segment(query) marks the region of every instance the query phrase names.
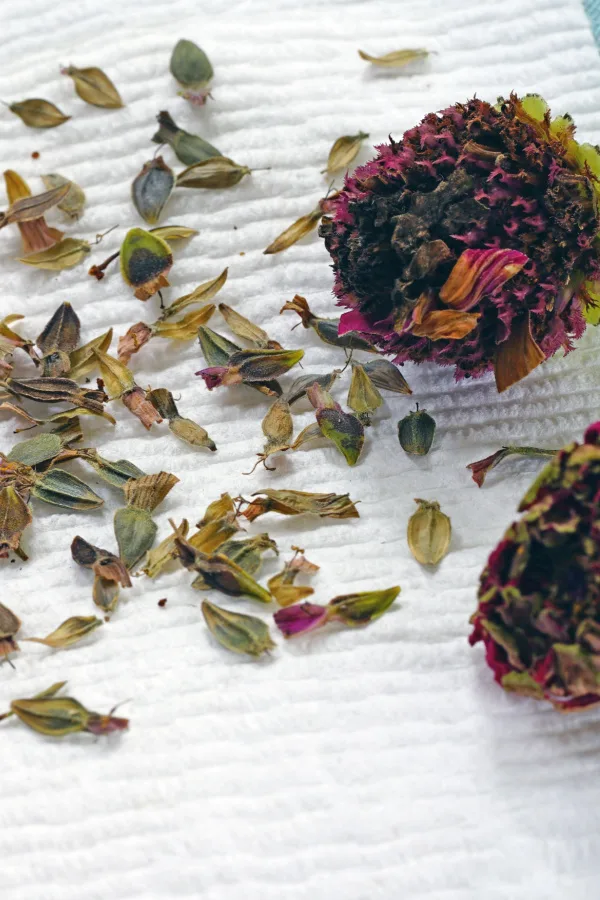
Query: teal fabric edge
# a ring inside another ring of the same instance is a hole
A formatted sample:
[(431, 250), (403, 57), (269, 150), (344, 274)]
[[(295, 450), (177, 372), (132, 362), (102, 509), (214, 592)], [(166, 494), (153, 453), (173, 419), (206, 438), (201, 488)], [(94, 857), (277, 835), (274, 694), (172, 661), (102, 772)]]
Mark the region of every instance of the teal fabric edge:
[(594, 37), (597, 45), (600, 49), (600, 0), (583, 0), (585, 9), (590, 20)]

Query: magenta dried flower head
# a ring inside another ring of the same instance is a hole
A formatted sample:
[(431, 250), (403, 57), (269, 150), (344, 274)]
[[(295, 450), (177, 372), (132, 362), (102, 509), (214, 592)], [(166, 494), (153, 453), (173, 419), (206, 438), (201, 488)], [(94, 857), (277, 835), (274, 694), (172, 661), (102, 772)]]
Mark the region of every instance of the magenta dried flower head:
[(333, 260), (336, 293), (339, 303), (350, 310), (341, 317), (340, 333), (357, 330), (400, 363), (429, 361), (455, 366), (456, 379), (479, 376), (494, 369), (498, 390), (505, 390), (562, 347), (568, 352), (586, 328), (585, 316), (596, 324), (600, 294), (600, 260), (595, 240), (600, 228), (596, 199), (600, 192), (600, 151), (587, 144), (579, 145), (573, 138), (575, 127), (568, 115), (552, 120), (546, 103), (534, 94), (520, 99), (513, 95), (494, 106), (477, 99), (426, 116), (420, 125), (406, 132), (402, 140), (380, 145), (377, 157), (347, 177), (344, 189), (331, 200), (320, 230)]
[(600, 425), (600, 421), (587, 430), (583, 444), (572, 443), (559, 452), (540, 474), (518, 507), (524, 514), (519, 521), (512, 524), (490, 557), (481, 577), (478, 608), (471, 620), (474, 628), (470, 638), (471, 645), (483, 640), (486, 650), (486, 658), (497, 682), (507, 690), (549, 701), (560, 711), (570, 711), (600, 703)]

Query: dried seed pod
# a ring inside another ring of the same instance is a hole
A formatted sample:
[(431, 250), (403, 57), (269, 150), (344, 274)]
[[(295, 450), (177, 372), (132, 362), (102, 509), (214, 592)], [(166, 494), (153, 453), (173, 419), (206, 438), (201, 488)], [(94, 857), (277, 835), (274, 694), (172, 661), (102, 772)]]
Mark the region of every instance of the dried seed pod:
[(241, 166), (229, 158), (221, 156), (214, 156), (200, 162), (194, 163), (178, 175), (176, 183), (177, 187), (181, 187), (201, 189), (219, 189), (232, 187), (238, 184), (244, 176), (251, 174), (251, 170), (246, 166)]
[(124, 104), (114, 84), (102, 70), (96, 67), (89, 67), (80, 69), (72, 65), (61, 69), (61, 74), (69, 76), (73, 79), (76, 92), (80, 98), (89, 104), (104, 108), (121, 108)]
[(213, 636), (222, 646), (233, 652), (258, 657), (276, 646), (270, 636), (268, 627), (262, 620), (252, 616), (234, 613), (217, 606), (204, 600), (202, 604), (202, 612), (207, 625)]
[(323, 214), (322, 208), (319, 204), (312, 212), (306, 215), (302, 216), (275, 238), (263, 252), (266, 256), (284, 251), (307, 235), (315, 229)]
[(102, 620), (94, 616), (82, 617), (84, 616), (75, 616), (67, 619), (56, 629), (44, 638), (25, 638), (24, 640), (43, 644), (54, 649), (63, 649), (72, 646), (80, 641), (94, 630), (103, 625)]
[(157, 223), (175, 185), (175, 177), (171, 168), (165, 163), (163, 158), (160, 156), (145, 163), (141, 171), (132, 182), (131, 193), (134, 205), (141, 217), (148, 223), (153, 225)]
[(393, 51), (382, 56), (373, 56), (359, 49), (358, 51), (359, 56), (364, 60), (378, 67), (389, 68), (401, 68), (416, 60), (423, 59), (429, 56), (429, 52), (424, 49), (420, 48), (418, 49), (409, 49)]
[(167, 111), (161, 111), (158, 115), (159, 129), (152, 138), (153, 142), (160, 144), (169, 143), (179, 160), (188, 166), (215, 156), (221, 156), (220, 151), (199, 136), (189, 133), (178, 127)]
[(212, 66), (205, 52), (193, 42), (186, 39), (182, 39), (177, 42), (173, 50), (170, 62), (170, 71), (174, 77), (185, 90), (177, 92), (194, 105), (203, 106), (210, 95), (210, 83), (214, 74)]
[(66, 214), (70, 219), (77, 220), (81, 215), (84, 209), (86, 201), (85, 193), (79, 185), (59, 174), (55, 173), (40, 176), (44, 184), (49, 190), (68, 185), (68, 189), (63, 199), (57, 204), (58, 208)]
[(5, 605), (0, 603), (0, 659), (8, 659), (9, 655), (13, 653), (18, 652), (20, 648), (14, 639), (21, 626), (21, 622), (17, 616)]
[(412, 455), (426, 455), (430, 450), (434, 437), (436, 426), (435, 420), (424, 410), (419, 410), (418, 403), (416, 410), (411, 412), (398, 422), (398, 437), (403, 450)]
[(333, 144), (329, 153), (327, 167), (321, 172), (331, 175), (347, 168), (357, 155), (364, 140), (370, 136), (366, 133), (361, 131), (355, 135), (346, 135), (339, 138)]
[(416, 560), (423, 565), (436, 566), (448, 552), (451, 538), (451, 522), (448, 516), (441, 512), (439, 503), (435, 501), (427, 501), (419, 499), (414, 499), (419, 508), (409, 519), (407, 534), (409, 549)]
[(134, 294), (138, 299), (146, 301), (163, 287), (169, 286), (167, 275), (173, 264), (173, 259), (170, 247), (166, 242), (152, 233), (139, 228), (132, 228), (127, 234), (121, 246), (119, 255), (121, 275), (126, 283), (135, 288)]
[(70, 116), (65, 116), (56, 105), (48, 101), (41, 99), (35, 98), (9, 104), (9, 110), (21, 118), (24, 123), (30, 127), (39, 128), (51, 128), (62, 124), (70, 119)]

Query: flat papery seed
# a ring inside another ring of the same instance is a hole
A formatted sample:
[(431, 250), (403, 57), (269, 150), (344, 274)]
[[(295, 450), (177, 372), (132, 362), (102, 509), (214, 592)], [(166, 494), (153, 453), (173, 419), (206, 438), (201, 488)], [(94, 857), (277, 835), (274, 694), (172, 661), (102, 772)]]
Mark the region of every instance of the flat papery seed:
[(451, 538), (451, 523), (449, 517), (441, 512), (439, 504), (435, 501), (416, 500), (419, 508), (409, 519), (407, 534), (409, 548), (417, 561), (423, 565), (436, 566), (448, 552)]
[(43, 99), (34, 98), (14, 103), (9, 106), (10, 110), (22, 119), (23, 122), (30, 127), (39, 128), (51, 128), (62, 124), (70, 119), (70, 116), (65, 116), (56, 105)]
[(74, 82), (76, 92), (82, 100), (90, 104), (104, 108), (121, 108), (123, 103), (118, 91), (112, 82), (102, 70), (96, 67), (88, 67), (80, 69), (74, 66), (69, 66), (61, 70), (62, 73), (72, 78)]
[(215, 156), (192, 165), (179, 174), (176, 181), (177, 187), (182, 187), (200, 189), (222, 189), (235, 186), (247, 175), (251, 174), (251, 170), (246, 166), (239, 165), (229, 158), (221, 156)]

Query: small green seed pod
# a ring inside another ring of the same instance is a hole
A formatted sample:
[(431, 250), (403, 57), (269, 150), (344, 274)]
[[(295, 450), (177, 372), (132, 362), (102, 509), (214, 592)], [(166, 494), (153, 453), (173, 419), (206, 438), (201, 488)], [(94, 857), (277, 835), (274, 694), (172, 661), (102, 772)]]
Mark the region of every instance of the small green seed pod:
[(424, 410), (419, 410), (418, 403), (416, 410), (411, 412), (398, 422), (398, 437), (403, 450), (412, 455), (426, 455), (431, 448), (436, 428), (436, 421)]

